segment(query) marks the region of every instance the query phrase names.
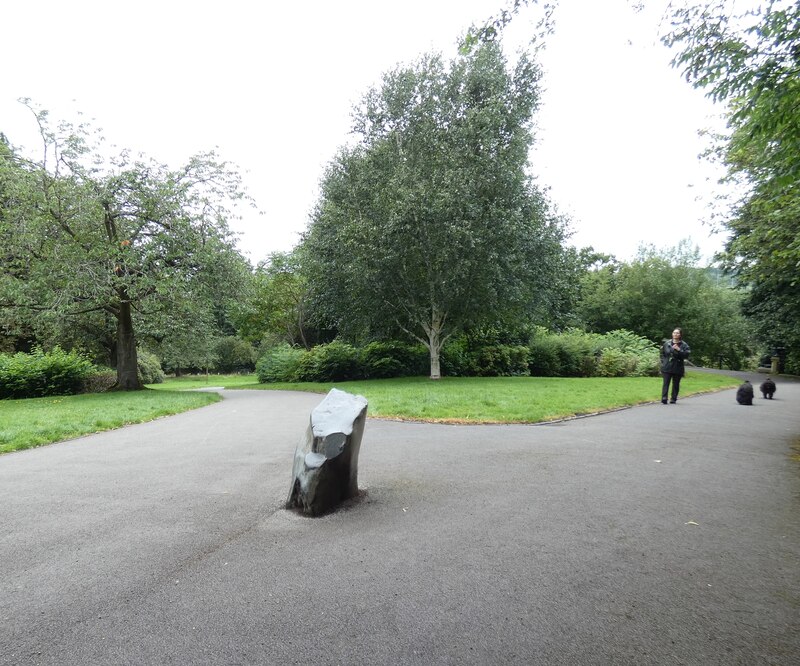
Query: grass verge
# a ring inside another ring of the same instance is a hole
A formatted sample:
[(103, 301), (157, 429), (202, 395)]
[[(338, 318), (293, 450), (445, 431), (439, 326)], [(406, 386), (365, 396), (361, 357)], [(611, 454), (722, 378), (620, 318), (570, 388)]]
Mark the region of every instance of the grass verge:
[(25, 449), (150, 420), (207, 405), (220, 399), (217, 394), (211, 393), (145, 390), (133, 392), (121, 392), (0, 401), (0, 454)]
[[(370, 401), (369, 414), (374, 417), (453, 423), (534, 423), (590, 414), (660, 400), (661, 379), (647, 377), (603, 378), (496, 377), (492, 378), (444, 378), (436, 383), (424, 378), (403, 378), (399, 379), (343, 382), (328, 385), (308, 384), (258, 385), (258, 388), (271, 388), (326, 391), (333, 387), (363, 395)], [(737, 386), (739, 381), (730, 377), (702, 373), (688, 373), (681, 385), (681, 397)]]
[[(216, 376), (206, 385), (267, 390), (294, 390), (324, 393), (334, 387), (363, 395), (370, 401), (369, 414), (374, 417), (454, 423), (533, 423), (595, 413), (660, 400), (661, 377), (593, 378), (556, 378), (534, 377), (443, 378), (435, 383), (423, 377), (326, 383), (296, 383), (258, 384), (255, 375), (231, 376)], [(681, 397), (737, 386), (739, 379), (716, 374), (689, 371), (681, 384)], [(162, 386), (168, 389), (197, 387), (190, 378), (167, 379)]]

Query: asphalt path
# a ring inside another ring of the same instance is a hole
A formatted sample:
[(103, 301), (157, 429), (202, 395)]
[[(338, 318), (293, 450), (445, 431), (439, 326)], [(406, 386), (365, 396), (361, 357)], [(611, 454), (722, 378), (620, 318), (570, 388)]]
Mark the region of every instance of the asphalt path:
[(368, 420), (358, 465), (363, 498), (323, 518), (305, 518), (282, 508), (289, 491), (293, 451), (320, 396), (287, 392), (223, 391), (223, 401), (189, 413), (0, 457), (0, 665), (272, 664), (798, 664), (800, 652), (800, 456), (800, 383), (779, 380), (776, 398), (739, 407), (731, 390), (553, 424), (533, 426), (455, 426)]

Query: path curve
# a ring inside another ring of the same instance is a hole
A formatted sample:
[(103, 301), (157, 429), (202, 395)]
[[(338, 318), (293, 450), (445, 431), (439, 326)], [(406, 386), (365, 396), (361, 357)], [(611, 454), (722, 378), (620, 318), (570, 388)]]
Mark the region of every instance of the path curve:
[(189, 413), (0, 457), (0, 664), (403, 664), (793, 664), (800, 651), (800, 509), (800, 461), (791, 457), (800, 432), (800, 383), (779, 382), (776, 399), (741, 408), (727, 391), (549, 425), (454, 426), (369, 420), (360, 454), (360, 486), (368, 491), (363, 501), (321, 519), (307, 519), (281, 509), (289, 490), (292, 454), (320, 395), (262, 391), (223, 391), (225, 400)]

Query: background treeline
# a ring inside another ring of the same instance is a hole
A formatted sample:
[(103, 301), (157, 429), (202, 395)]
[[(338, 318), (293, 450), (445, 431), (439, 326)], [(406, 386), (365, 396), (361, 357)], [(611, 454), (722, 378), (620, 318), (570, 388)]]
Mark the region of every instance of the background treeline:
[(608, 376), (652, 372), (651, 355), (676, 325), (682, 327), (695, 363), (738, 369), (778, 353), (782, 371), (800, 373), (798, 179), (800, 4), (766, 2), (757, 12), (734, 16), (726, 3), (700, 4), (687, 11), (675, 10), (667, 41), (688, 80), (728, 106), (729, 126), (714, 150), (740, 194), (717, 213), (730, 236), (716, 266), (705, 266), (687, 241), (665, 248), (644, 247), (632, 261), (569, 246), (569, 221), (559, 214), (534, 175), (542, 169), (530, 159), (541, 96), (539, 67), (531, 54), (507, 61), (500, 39), (475, 37), (450, 60), (435, 52), (388, 72), (354, 107), (352, 139), (330, 159), (306, 233), (293, 251), (273, 254), (254, 268), (239, 252), (228, 224), (249, 201), (236, 170), (212, 153), (195, 155), (179, 170), (125, 151), (113, 156), (88, 124), (51, 123), (47, 113), (27, 102), (42, 138), (40, 155), (25, 153), (0, 133), (0, 349), (7, 394), (24, 373), (37, 391), (55, 391), (56, 378), (38, 379), (46, 355), (76, 354), (96, 368), (97, 384), (130, 391), (159, 380), (164, 373), (258, 371), (262, 380), (323, 380), (408, 374)]

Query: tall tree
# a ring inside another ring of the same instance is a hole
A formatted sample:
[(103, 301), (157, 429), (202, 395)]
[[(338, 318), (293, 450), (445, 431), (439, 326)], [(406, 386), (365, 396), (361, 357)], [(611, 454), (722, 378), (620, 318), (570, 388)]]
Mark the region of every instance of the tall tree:
[(728, 105), (728, 134), (720, 140), (719, 150), (728, 167), (728, 177), (743, 195), (732, 200), (729, 210), (723, 211), (724, 223), (730, 232), (724, 259), (728, 268), (736, 273), (739, 281), (750, 287), (746, 306), (768, 343), (786, 345), (794, 350), (795, 364), (800, 372), (800, 193), (800, 4), (793, 0), (766, 0), (751, 11), (735, 14), (733, 2), (718, 0), (699, 4), (693, 3), (675, 10), (673, 17), (674, 29), (664, 40), (677, 51), (675, 62), (692, 84), (707, 91), (712, 98)]
[(267, 260), (259, 263), (249, 282), (249, 289), (235, 306), (232, 316), (238, 334), (244, 339), (255, 344), (272, 341), (279, 341), (308, 348), (313, 341), (308, 325), (308, 286), (302, 273), (299, 249), (289, 253), (275, 252)]
[(693, 358), (698, 362), (715, 365), (722, 356), (728, 365), (737, 369), (752, 350), (752, 333), (741, 312), (742, 294), (727, 281), (719, 282), (715, 274), (698, 266), (699, 253), (685, 242), (673, 249), (659, 251), (651, 247), (641, 248), (637, 258), (630, 262), (607, 261), (585, 275), (582, 281), (582, 295), (578, 309), (579, 316), (590, 330), (601, 333), (624, 328), (657, 343), (668, 336), (675, 326), (682, 326), (693, 350)]
[(41, 328), (92, 313), (104, 313), (114, 320), (118, 389), (139, 389), (134, 320), (151, 324), (153, 329), (165, 329), (170, 318), (189, 318), (208, 303), (207, 295), (225, 285), (225, 277), (237, 274), (232, 267), (240, 261), (227, 221), (231, 213), (231, 203), (243, 197), (238, 175), (212, 154), (198, 155), (178, 170), (125, 153), (107, 159), (94, 142), (97, 137), (86, 127), (63, 123), (52, 129), (46, 112), (33, 110), (43, 144), (40, 158), (26, 161), (7, 151), (0, 152), (0, 182), (9, 194), (4, 205), (0, 233), (0, 254), (7, 260), (0, 278), (0, 300), (4, 305), (3, 318), (8, 322), (32, 322)]
[(430, 377), (440, 377), (439, 352), (447, 337), (460, 329), (486, 321), (547, 312), (556, 295), (555, 268), (563, 256), (564, 227), (527, 174), (532, 119), (539, 102), (539, 69), (524, 55), (510, 72), (499, 44), (485, 43), (447, 64), (439, 54), (425, 55), (415, 66), (399, 68), (384, 75), (381, 86), (369, 91), (353, 115), (357, 144), (344, 148), (330, 165), (322, 183), (322, 194), (302, 244), (315, 309), (343, 333), (354, 336), (401, 330), (425, 344), (430, 353)]

